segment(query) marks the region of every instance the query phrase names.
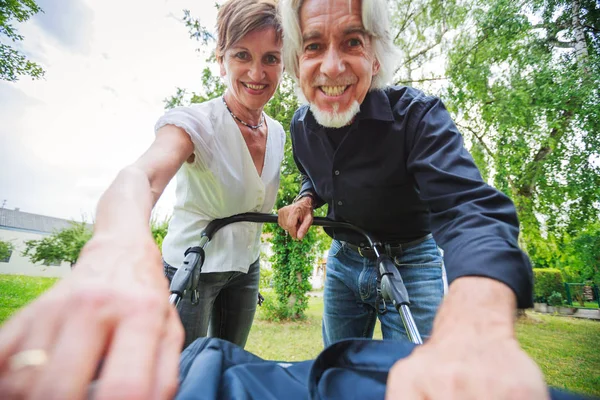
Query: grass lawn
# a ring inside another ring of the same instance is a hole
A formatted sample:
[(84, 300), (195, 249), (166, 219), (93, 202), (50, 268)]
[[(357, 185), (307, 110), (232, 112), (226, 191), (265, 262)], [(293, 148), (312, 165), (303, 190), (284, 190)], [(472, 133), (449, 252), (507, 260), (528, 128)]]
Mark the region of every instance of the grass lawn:
[[(530, 312), (527, 318), (520, 320), (517, 325), (517, 336), (523, 348), (540, 366), (549, 385), (591, 395), (600, 396), (600, 353), (599, 349), (600, 337), (600, 322), (564, 317), (546, 315)], [(321, 336), (321, 317), (323, 310), (322, 297), (311, 297), (306, 319), (299, 322), (285, 322), (275, 323), (264, 320), (260, 308), (245, 349), (265, 359), (287, 361), (300, 361), (314, 358), (323, 348)], [(55, 279), (0, 275), (0, 324), (15, 311), (36, 297), (54, 283)], [(375, 338), (381, 338), (379, 323), (375, 329)]]
[(42, 293), (53, 285), (58, 280), (55, 278), (49, 278), (31, 277), (16, 275), (4, 275), (0, 274), (0, 324), (7, 319), (16, 311), (36, 298)]

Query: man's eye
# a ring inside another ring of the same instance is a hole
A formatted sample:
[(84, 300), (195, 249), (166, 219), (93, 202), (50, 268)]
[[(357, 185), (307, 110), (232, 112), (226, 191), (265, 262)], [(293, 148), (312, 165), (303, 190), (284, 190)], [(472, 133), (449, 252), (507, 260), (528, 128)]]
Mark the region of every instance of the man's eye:
[(248, 53), (243, 51), (235, 54), (235, 57), (242, 60), (247, 60), (249, 57)]
[(360, 40), (355, 38), (348, 40), (348, 44), (350, 47), (354, 47), (359, 46), (362, 44)]
[(310, 43), (312, 44), (308, 44), (305, 48), (306, 51), (315, 51), (319, 50), (320, 47), (319, 44), (315, 43)]

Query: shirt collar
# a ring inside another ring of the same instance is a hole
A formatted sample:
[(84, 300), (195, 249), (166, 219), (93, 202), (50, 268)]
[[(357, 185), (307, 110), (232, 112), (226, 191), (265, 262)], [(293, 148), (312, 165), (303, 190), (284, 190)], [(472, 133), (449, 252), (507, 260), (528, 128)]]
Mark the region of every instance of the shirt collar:
[[(357, 119), (362, 120), (371, 119), (391, 122), (394, 121), (393, 113), (391, 107), (388, 97), (384, 91), (380, 89), (376, 89), (368, 92), (360, 107), (361, 109), (357, 115)], [(299, 116), (298, 120), (303, 123), (309, 130), (314, 131), (324, 128), (317, 123), (309, 109), (309, 105), (304, 105), (299, 111)]]

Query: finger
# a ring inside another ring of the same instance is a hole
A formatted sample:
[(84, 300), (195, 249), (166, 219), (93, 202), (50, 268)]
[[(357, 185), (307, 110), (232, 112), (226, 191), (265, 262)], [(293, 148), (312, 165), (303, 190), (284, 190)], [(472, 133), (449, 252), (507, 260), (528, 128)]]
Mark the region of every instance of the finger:
[(386, 387), (385, 400), (406, 399), (410, 400), (417, 399), (425, 399), (423, 392), (419, 391), (417, 383), (418, 377), (414, 377), (412, 374), (412, 370), (406, 359), (404, 359), (395, 363), (389, 372)]
[(21, 377), (21, 372), (28, 372), (24, 369), (17, 371), (12, 371), (9, 365), (11, 357), (19, 352), (23, 339), (31, 328), (31, 313), (27, 312), (16, 316), (4, 325), (0, 333), (0, 398), (5, 399), (9, 399), (26, 398), (30, 390), (29, 380), (25, 377)]
[(290, 214), (286, 228), (287, 231), (292, 238), (295, 239), (297, 238), (297, 231), (299, 224), (300, 221), (296, 211), (295, 213), (290, 213)]
[(157, 292), (156, 296), (140, 296), (130, 303), (130, 310), (119, 323), (114, 335), (100, 378), (97, 388), (97, 399), (149, 399), (153, 386), (154, 371), (156, 367), (159, 342), (168, 316), (168, 303)]
[[(56, 297), (40, 302), (37, 308), (38, 312), (35, 320), (25, 332), (19, 346), (15, 349), (14, 354), (30, 351), (42, 351), (45, 360), (51, 356), (54, 346), (55, 341), (66, 314), (62, 313), (64, 301), (61, 298)], [(8, 384), (12, 387), (12, 391), (19, 393), (28, 393), (28, 397), (33, 395), (35, 385), (44, 373), (47, 363), (43, 365), (35, 365), (19, 368), (14, 371), (7, 371), (6, 375), (4, 374), (8, 380)], [(3, 383), (2, 386), (7, 387)]]
[(0, 331), (0, 374), (7, 366), (9, 357), (17, 352), (20, 345), (26, 336), (26, 332), (30, 330), (31, 323), (33, 319), (33, 307), (30, 307), (18, 313), (3, 325)]
[(311, 226), (313, 221), (313, 219), (312, 215), (306, 215), (303, 220), (298, 230), (298, 237), (299, 239), (303, 239), (306, 234)]
[(179, 361), (184, 339), (184, 330), (176, 310), (174, 307), (170, 307), (169, 317), (166, 323), (166, 333), (160, 344), (155, 371), (155, 385), (152, 398), (159, 399), (170, 399), (174, 397), (178, 388)]
[(34, 390), (32, 398), (44, 399), (51, 398), (59, 399), (84, 398), (88, 385), (93, 378), (105, 349), (115, 322), (114, 317), (111, 313), (111, 299), (112, 293), (102, 293), (98, 291), (81, 289), (80, 293), (74, 295), (68, 314), (68, 318), (57, 333), (56, 341), (51, 353), (49, 363), (42, 369)]

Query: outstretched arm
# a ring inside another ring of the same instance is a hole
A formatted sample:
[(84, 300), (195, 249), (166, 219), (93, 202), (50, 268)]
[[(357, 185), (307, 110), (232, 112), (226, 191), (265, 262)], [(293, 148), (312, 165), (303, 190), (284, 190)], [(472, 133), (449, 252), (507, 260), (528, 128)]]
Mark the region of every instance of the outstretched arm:
[(541, 373), (533, 362), (520, 348), (514, 334), (514, 314), (517, 307), (525, 308), (531, 304), (532, 275), (530, 262), (517, 245), (519, 226), (515, 208), (509, 198), (484, 182), (468, 152), (464, 149), (461, 136), (440, 100), (429, 98), (415, 105), (415, 118), (410, 126), (408, 168), (420, 190), (420, 196), (430, 206), (432, 228), (435, 239), (444, 250), (444, 258), (450, 283), (449, 292), (438, 311), (430, 339), (405, 360), (398, 363), (390, 373), (388, 398), (392, 398), (404, 387), (408, 388), (408, 398), (490, 398), (504, 399), (527, 398), (546, 398), (547, 394)]
[[(0, 332), (0, 398), (85, 398), (91, 380), (97, 379), (94, 397), (100, 399), (168, 398), (173, 396), (177, 388), (177, 366), (183, 339), (183, 330), (175, 309), (169, 305), (167, 281), (163, 276), (160, 252), (152, 238), (148, 224), (152, 207), (181, 164), (192, 155), (193, 146), (186, 133), (172, 126), (166, 126), (157, 133), (156, 140), (141, 158), (121, 171), (99, 202), (93, 237), (83, 249), (73, 273), (9, 320)], [(102, 359), (102, 369), (97, 377), (97, 370)]]

